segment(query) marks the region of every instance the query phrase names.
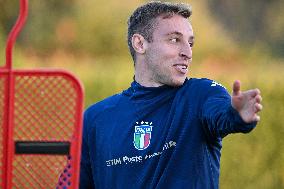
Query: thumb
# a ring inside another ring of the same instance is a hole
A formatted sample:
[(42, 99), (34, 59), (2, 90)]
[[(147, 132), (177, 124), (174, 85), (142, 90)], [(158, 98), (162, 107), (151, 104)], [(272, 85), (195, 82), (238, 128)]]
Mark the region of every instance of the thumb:
[(233, 95), (232, 93), (233, 97), (235, 95), (239, 95), (240, 93), (240, 86), (241, 84), (239, 80), (236, 80), (233, 84)]

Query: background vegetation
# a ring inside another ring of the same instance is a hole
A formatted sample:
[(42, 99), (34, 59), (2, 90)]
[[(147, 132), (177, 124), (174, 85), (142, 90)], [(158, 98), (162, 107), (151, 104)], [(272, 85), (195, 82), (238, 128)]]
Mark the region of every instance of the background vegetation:
[[(250, 135), (235, 134), (224, 138), (221, 164), (220, 189), (236, 189), (240, 188), (253, 189), (277, 189), (284, 188), (284, 104), (284, 86), (283, 82), (284, 70), (283, 58), (284, 54), (284, 14), (281, 8), (284, 4), (282, 0), (254, 0), (250, 1), (240, 0), (236, 1), (224, 0), (184, 0), (193, 6), (193, 15), (191, 19), (194, 28), (196, 39), (193, 62), (189, 77), (207, 77), (218, 81), (225, 85), (230, 92), (233, 80), (240, 79), (244, 90), (257, 87), (262, 91), (264, 109), (261, 114), (261, 120), (257, 128)], [(135, 8), (145, 1), (121, 0), (122, 1), (111, 0), (107, 1), (97, 0), (54, 0), (44, 1), (30, 0), (28, 23), (19, 38), (14, 53), (14, 67), (19, 68), (57, 67), (71, 70), (83, 83), (85, 87), (85, 106), (89, 105), (128, 87), (133, 78), (133, 65), (127, 49), (126, 38), (126, 22), (128, 17)], [(18, 0), (0, 0), (0, 60), (4, 65), (5, 53), (5, 39), (18, 14)]]

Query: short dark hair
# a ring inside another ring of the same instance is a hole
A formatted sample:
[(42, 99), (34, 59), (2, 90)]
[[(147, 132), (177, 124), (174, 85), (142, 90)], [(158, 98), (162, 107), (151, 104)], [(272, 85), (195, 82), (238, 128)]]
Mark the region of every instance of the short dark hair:
[(155, 24), (156, 24), (155, 19), (160, 16), (164, 16), (164, 18), (168, 18), (173, 16), (174, 15), (179, 15), (185, 18), (189, 18), (191, 16), (192, 12), (190, 4), (178, 3), (162, 2), (158, 1), (154, 1), (145, 4), (137, 8), (129, 18), (128, 21), (128, 36), (127, 40), (129, 49), (135, 64), (135, 51), (133, 47), (132, 46), (132, 36), (136, 33), (142, 35), (148, 42), (152, 42), (153, 33)]

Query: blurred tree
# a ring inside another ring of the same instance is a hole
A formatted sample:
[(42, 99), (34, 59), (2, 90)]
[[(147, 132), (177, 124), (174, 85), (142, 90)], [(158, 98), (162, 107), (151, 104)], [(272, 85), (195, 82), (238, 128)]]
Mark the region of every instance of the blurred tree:
[(274, 55), (284, 56), (284, 40), (283, 36), (284, 30), (284, 12), (281, 10), (284, 6), (284, 0), (253, 0), (249, 1), (243, 0), (234, 1), (226, 0), (207, 0), (209, 7), (212, 14), (237, 41), (242, 42), (239, 44), (244, 44), (248, 47), (251, 47), (251, 45), (263, 45), (269, 48)]
[[(58, 24), (61, 27), (68, 27), (68, 22), (67, 24), (62, 22), (63, 19), (67, 20), (66, 17), (71, 17), (74, 10), (74, 0), (45, 0), (41, 1), (29, 1), (29, 12), (27, 21), (26, 25), (18, 40), (19, 45), (24, 44), (26, 49), (28, 48), (37, 49), (37, 53), (44, 55), (44, 54), (48, 53), (54, 49), (56, 45), (61, 42), (55, 35), (60, 31), (56, 31)], [(18, 16), (19, 8), (19, 0), (0, 0), (0, 25), (4, 36), (7, 36), (15, 22)], [(61, 29), (67, 36), (71, 34), (68, 31)], [(63, 35), (57, 36), (62, 37)]]
[(3, 32), (7, 35), (14, 23), (12, 23), (16, 20), (17, 16), (18, 7), (19, 1), (17, 0), (0, 0), (0, 22), (1, 32)]
[[(56, 50), (61, 49), (73, 52), (91, 54), (95, 56), (115, 55), (123, 55), (127, 54), (126, 33), (126, 22), (133, 9), (145, 1), (141, 0), (136, 1), (128, 0), (118, 1), (114, 0), (110, 0), (106, 3), (102, 0), (45, 0), (41, 1), (33, 0), (29, 0), (29, 17), (25, 28), (18, 41), (20, 45), (25, 44), (25, 49), (30, 49), (40, 55), (47, 55)], [(203, 0), (206, 4), (211, 13), (209, 18), (205, 16), (203, 22), (208, 27), (206, 22), (211, 17), (215, 18), (228, 31), (226, 35), (232, 35), (241, 47), (250, 48), (257, 46), (264, 47), (279, 56), (284, 56), (284, 38), (282, 37), (284, 32), (284, 13), (281, 9), (284, 5), (284, 0), (253, 0), (249, 1), (241, 0), (237, 1), (223, 0)], [(18, 6), (19, 0), (0, 0), (0, 32), (3, 32), (2, 36), (6, 37), (14, 23), (18, 14)], [(196, 1), (192, 0), (190, 2), (193, 6), (194, 16), (199, 13), (195, 11), (200, 3)], [(217, 25), (208, 23), (212, 27)], [(221, 37), (217, 37), (220, 42)], [(221, 35), (225, 35), (223, 31)], [(205, 14), (207, 10), (202, 13)]]
[(109, 0), (106, 4), (104, 0), (89, 1), (91, 0), (81, 0), (76, 3), (77, 10), (76, 15), (76, 20), (78, 25), (78, 29), (79, 33), (76, 44), (79, 46), (81, 51), (87, 52), (93, 55), (98, 56), (110, 56), (125, 55), (128, 53), (127, 46), (127, 19), (130, 14), (132, 10), (131, 7), (135, 7), (139, 5), (139, 1), (125, 0), (123, 2), (115, 0)]
[[(140, 2), (134, 2), (130, 0), (126, 0), (122, 3), (115, 0), (109, 0), (107, 4), (102, 0), (91, 1), (89, 0), (45, 0), (41, 1), (33, 0), (29, 0), (29, 15), (26, 26), (19, 37), (18, 44), (25, 44), (25, 49), (42, 56), (50, 55), (50, 53), (58, 49), (74, 52), (91, 54), (95, 56), (114, 55), (127, 54), (126, 31), (126, 23), (129, 12), (129, 6), (133, 5), (136, 6)], [(7, 36), (18, 15), (18, 8), (19, 0), (0, 0), (0, 19), (3, 35)], [(124, 6), (126, 2), (128, 6)]]

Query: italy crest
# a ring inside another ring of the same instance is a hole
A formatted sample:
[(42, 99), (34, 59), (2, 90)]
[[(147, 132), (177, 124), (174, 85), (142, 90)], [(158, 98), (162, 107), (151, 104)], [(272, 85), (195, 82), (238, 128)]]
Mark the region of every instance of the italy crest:
[(147, 122), (141, 121), (141, 123), (137, 122), (136, 123), (134, 134), (134, 139), (133, 144), (134, 142), (134, 147), (138, 150), (144, 150), (150, 145), (151, 135), (152, 127), (154, 127), (150, 125), (152, 125), (152, 122)]

